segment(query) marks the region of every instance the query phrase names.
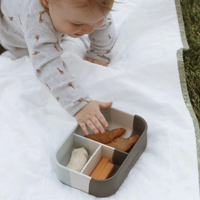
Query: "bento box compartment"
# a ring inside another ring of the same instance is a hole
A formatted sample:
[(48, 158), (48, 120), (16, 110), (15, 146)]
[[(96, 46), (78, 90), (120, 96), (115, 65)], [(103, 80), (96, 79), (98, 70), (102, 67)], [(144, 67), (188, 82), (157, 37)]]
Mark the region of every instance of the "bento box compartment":
[(62, 146), (58, 151), (56, 156), (57, 160), (61, 165), (65, 166), (69, 163), (72, 152), (75, 148), (77, 148), (84, 147), (86, 150), (88, 154), (88, 161), (92, 155), (100, 145), (97, 142), (89, 140), (79, 135), (75, 134), (71, 134)]

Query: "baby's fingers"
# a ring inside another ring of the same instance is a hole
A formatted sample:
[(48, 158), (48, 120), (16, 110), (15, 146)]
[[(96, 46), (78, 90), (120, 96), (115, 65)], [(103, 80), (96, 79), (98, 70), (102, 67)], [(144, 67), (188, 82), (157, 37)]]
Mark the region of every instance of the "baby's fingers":
[(104, 127), (108, 128), (109, 126), (109, 125), (104, 116), (101, 112), (97, 115), (98, 120), (102, 123)]
[(104, 133), (105, 131), (102, 125), (96, 117), (94, 118), (91, 119), (91, 120), (93, 124), (97, 130), (96, 132), (92, 131), (96, 134), (98, 134), (100, 130), (101, 133)]
[(98, 134), (99, 132), (99, 131), (93, 123), (92, 121), (88, 120), (87, 119), (86, 123), (80, 122), (82, 123), (79, 123), (80, 126), (85, 134), (85, 135), (89, 135), (90, 134), (87, 128), (87, 125), (92, 131), (93, 132), (96, 134)]
[(89, 130), (88, 132), (87, 125), (84, 123), (83, 122), (79, 123), (80, 126), (85, 134), (85, 135), (89, 135)]
[(91, 129), (93, 133), (98, 134), (99, 134), (99, 131), (97, 127), (96, 126), (100, 127), (99, 126), (97, 122), (98, 122), (97, 118), (96, 121), (94, 117), (93, 119), (89, 120), (86, 121), (87, 126)]

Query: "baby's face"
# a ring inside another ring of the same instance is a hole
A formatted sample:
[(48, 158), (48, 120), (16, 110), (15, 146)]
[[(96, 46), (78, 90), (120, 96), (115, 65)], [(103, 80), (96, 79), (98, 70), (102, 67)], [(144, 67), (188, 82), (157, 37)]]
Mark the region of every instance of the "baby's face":
[[(76, 38), (81, 36), (85, 34), (88, 34), (94, 31), (95, 28), (98, 28), (102, 26), (106, 17), (108, 13), (104, 13), (97, 7), (99, 6), (94, 5), (90, 8), (86, 7), (79, 7), (73, 2), (68, 0), (64, 0), (57, 3), (48, 3), (49, 13), (55, 29), (59, 32), (64, 34), (68, 34), (70, 36)], [(81, 0), (79, 2), (84, 2), (87, 0)], [(113, 3), (111, 6), (112, 7)]]

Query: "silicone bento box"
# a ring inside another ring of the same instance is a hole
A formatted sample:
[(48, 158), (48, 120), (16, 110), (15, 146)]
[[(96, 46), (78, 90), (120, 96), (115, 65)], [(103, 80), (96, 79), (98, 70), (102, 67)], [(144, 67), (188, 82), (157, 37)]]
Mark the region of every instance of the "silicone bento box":
[[(55, 163), (55, 169), (58, 179), (63, 183), (85, 192), (93, 195), (97, 197), (106, 197), (111, 195), (115, 193), (118, 189), (126, 177), (129, 172), (145, 149), (147, 144), (147, 124), (145, 120), (141, 117), (137, 115), (132, 115), (113, 108), (100, 110), (105, 117), (109, 124), (109, 130), (117, 128), (125, 128), (126, 131), (122, 137), (126, 138), (132, 135), (138, 135), (140, 136), (138, 140), (134, 146), (127, 152), (120, 151), (114, 148), (84, 137), (85, 135), (79, 125), (76, 126), (64, 140), (62, 144), (58, 148), (55, 153), (54, 159)], [(66, 167), (70, 159), (73, 149), (83, 147), (87, 150), (88, 154), (88, 160), (81, 172), (76, 171)], [(114, 169), (108, 179), (102, 180), (98, 180), (90, 177), (90, 175), (103, 156), (104, 156), (110, 159), (110, 162), (114, 164)], [(90, 134), (93, 134), (90, 129)]]

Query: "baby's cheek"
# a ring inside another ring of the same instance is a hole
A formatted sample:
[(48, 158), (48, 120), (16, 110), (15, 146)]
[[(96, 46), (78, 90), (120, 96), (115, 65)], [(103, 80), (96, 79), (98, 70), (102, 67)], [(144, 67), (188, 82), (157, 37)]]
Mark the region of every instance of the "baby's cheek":
[(102, 26), (104, 22), (104, 20), (103, 20), (99, 22), (95, 28), (98, 28)]
[(65, 28), (65, 33), (73, 34), (78, 32), (80, 29), (80, 27), (72, 25), (73, 24), (67, 23), (63, 25), (64, 30)]
[(61, 24), (63, 25), (56, 27), (56, 30), (61, 33), (66, 34), (73, 34), (78, 32), (79, 31), (79, 27), (73, 27), (70, 25)]
[(71, 25), (70, 27), (66, 27), (66, 31), (71, 34), (73, 34), (79, 32), (80, 32), (81, 28), (80, 30), (80, 27), (76, 27), (74, 26), (72, 27)]

